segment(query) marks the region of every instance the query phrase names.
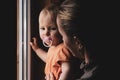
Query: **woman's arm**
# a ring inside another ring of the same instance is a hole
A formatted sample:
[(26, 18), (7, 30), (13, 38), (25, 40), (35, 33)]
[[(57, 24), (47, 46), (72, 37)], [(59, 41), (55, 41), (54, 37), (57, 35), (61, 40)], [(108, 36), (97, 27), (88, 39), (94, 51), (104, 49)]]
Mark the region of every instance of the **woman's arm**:
[(70, 78), (70, 74), (71, 72), (70, 71), (71, 67), (69, 62), (62, 62), (61, 69), (62, 67), (62, 72), (59, 78), (59, 80), (72, 80)]

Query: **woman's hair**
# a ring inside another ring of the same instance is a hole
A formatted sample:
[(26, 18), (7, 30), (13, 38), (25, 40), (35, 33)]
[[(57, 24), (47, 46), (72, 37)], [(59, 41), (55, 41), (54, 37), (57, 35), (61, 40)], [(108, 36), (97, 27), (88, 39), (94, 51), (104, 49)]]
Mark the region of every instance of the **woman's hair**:
[(65, 0), (60, 6), (59, 10), (58, 15), (59, 18), (61, 23), (60, 23), (62, 28), (63, 28), (68, 35), (77, 35), (80, 31), (79, 32), (80, 26), (80, 1), (78, 0)]

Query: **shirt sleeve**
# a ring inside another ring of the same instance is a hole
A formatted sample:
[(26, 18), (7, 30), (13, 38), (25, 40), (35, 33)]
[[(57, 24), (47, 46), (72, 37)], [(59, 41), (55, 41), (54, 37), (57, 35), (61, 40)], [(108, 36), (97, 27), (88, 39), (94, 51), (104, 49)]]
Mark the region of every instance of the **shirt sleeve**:
[(56, 59), (56, 63), (60, 63), (65, 61), (69, 61), (71, 57), (71, 55), (70, 51), (66, 48), (62, 48), (59, 50), (59, 54), (58, 52)]

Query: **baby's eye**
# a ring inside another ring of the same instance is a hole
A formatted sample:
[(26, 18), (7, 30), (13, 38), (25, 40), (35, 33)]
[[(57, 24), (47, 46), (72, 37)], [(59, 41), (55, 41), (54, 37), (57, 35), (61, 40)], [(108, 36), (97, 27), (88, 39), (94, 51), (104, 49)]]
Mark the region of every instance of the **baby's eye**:
[(45, 28), (43, 27), (39, 28), (42, 30), (45, 30)]
[(52, 30), (56, 30), (58, 28), (54, 27), (49, 28)]

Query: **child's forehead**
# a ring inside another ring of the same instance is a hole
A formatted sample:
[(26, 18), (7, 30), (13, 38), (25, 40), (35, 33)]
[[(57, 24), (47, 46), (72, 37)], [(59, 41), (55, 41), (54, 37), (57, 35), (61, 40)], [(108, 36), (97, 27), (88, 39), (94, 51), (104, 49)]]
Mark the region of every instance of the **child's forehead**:
[(43, 9), (40, 13), (40, 15), (45, 15), (54, 16), (54, 11), (52, 10)]
[(54, 19), (53, 14), (46, 10), (42, 10), (40, 13), (40, 17), (38, 18), (45, 18)]
[(48, 26), (53, 25), (51, 26), (55, 25), (54, 26), (56, 25), (56, 21), (54, 19), (48, 12), (44, 11), (43, 10), (40, 14), (39, 21), (39, 23), (41, 26), (50, 25)]

